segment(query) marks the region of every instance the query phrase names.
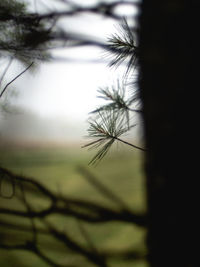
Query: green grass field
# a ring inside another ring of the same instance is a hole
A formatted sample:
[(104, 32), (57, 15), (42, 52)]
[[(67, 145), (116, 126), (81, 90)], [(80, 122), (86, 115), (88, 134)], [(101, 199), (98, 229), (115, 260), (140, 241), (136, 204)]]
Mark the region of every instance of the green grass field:
[[(124, 201), (128, 207), (134, 211), (145, 211), (145, 195), (143, 173), (141, 164), (142, 160), (142, 154), (136, 151), (127, 149), (115, 149), (104, 159), (96, 166), (88, 166), (88, 163), (95, 152), (89, 152), (80, 148), (79, 146), (53, 147), (30, 147), (24, 146), (20, 148), (1, 148), (1, 152), (0, 156), (1, 166), (9, 169), (16, 173), (24, 175), (36, 179), (56, 193), (69, 197), (87, 200), (105, 205), (116, 206), (116, 203), (112, 203), (84, 178), (77, 168), (83, 166), (114, 193)], [(122, 250), (140, 247), (144, 247), (145, 231), (129, 223), (110, 222), (102, 225), (91, 225), (84, 222), (84, 227), (87, 231), (95, 247), (100, 250)], [(0, 250), (0, 266), (4, 267), (30, 267), (34, 266), (41, 267), (49, 266), (29, 252), (19, 251), (10, 251)], [(92, 266), (88, 263), (84, 263), (83, 259), (77, 255), (67, 252), (63, 249), (62, 245), (47, 236), (41, 234), (39, 238), (42, 245), (46, 250), (47, 254), (51, 255), (53, 259), (59, 259), (59, 263), (68, 264), (83, 261), (83, 267)], [(51, 219), (59, 228), (68, 233), (75, 240), (81, 243), (85, 243), (80, 233), (79, 222), (72, 218), (65, 220), (60, 215)], [(10, 240), (14, 234), (17, 240), (23, 239), (27, 239), (30, 234), (17, 231), (0, 226), (0, 234), (4, 233), (4, 239)], [(109, 266), (124, 267), (145, 267), (148, 265), (143, 261), (138, 261), (134, 262), (130, 260), (126, 262), (120, 261), (111, 261)], [(13, 199), (7, 200), (1, 198), (1, 205), (7, 205), (12, 209), (17, 203), (13, 196)], [(40, 205), (43, 200), (35, 198), (29, 200), (31, 204)], [(0, 215), (2, 220), (11, 220), (8, 215)], [(9, 184), (2, 188), (6, 193), (10, 191)]]

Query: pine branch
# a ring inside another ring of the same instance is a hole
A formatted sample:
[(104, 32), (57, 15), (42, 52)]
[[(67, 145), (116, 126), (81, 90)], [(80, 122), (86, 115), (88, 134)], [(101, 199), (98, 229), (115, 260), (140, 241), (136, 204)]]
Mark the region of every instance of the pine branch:
[(88, 130), (88, 137), (95, 139), (95, 140), (83, 146), (85, 149), (85, 147), (89, 147), (91, 149), (95, 149), (100, 148), (96, 154), (89, 163), (90, 164), (95, 164), (103, 158), (108, 152), (111, 147), (114, 143), (115, 141), (119, 141), (137, 149), (139, 149), (143, 151), (145, 151), (146, 150), (142, 148), (133, 144), (127, 142), (119, 138), (121, 136), (135, 126), (135, 125), (130, 126), (126, 124), (126, 120), (124, 124), (124, 117), (120, 117), (120, 114), (111, 110), (110, 110), (103, 112), (101, 111), (98, 113), (99, 117), (99, 121), (98, 119), (94, 119), (90, 121), (89, 120), (90, 126)]
[(110, 49), (110, 51), (113, 51), (114, 59), (111, 61), (110, 66), (118, 66), (126, 60), (128, 61), (127, 64), (127, 69), (126, 73), (128, 73), (132, 67), (133, 69), (137, 64), (138, 49), (136, 45), (133, 29), (130, 28), (125, 18), (123, 21), (120, 26), (120, 30), (119, 34), (115, 34), (111, 36), (112, 37), (108, 39), (108, 46)]
[(136, 97), (132, 98), (127, 98), (126, 95), (126, 85), (117, 81), (116, 85), (112, 85), (111, 87), (99, 88), (98, 93), (100, 94), (96, 97), (103, 99), (108, 102), (100, 107), (90, 112), (90, 114), (94, 114), (103, 111), (111, 110), (119, 112), (120, 111), (125, 115), (127, 120), (127, 124), (129, 124), (129, 111), (138, 113), (142, 111), (140, 110), (132, 107), (133, 103), (138, 99)]

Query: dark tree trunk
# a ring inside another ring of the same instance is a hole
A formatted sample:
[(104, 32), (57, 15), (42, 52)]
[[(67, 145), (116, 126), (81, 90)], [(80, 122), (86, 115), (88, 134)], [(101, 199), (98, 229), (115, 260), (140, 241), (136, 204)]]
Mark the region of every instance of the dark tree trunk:
[(198, 217), (200, 201), (198, 163), (197, 135), (198, 117), (196, 102), (198, 98), (198, 91), (200, 75), (198, 65), (200, 45), (199, 39), (199, 24), (200, 10), (198, 1), (162, 0), (143, 0), (142, 11), (140, 19), (141, 26), (140, 49), (141, 80), (140, 85), (144, 109), (144, 127), (147, 150), (145, 162), (147, 184), (148, 218), (148, 236), (147, 241), (149, 252), (150, 267), (195, 267), (200, 266), (199, 237), (199, 232), (200, 221)]

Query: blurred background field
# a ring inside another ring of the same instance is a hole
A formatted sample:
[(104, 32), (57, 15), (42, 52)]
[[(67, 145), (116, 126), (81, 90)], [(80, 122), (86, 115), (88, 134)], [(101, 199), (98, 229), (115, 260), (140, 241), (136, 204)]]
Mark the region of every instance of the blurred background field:
[[(86, 136), (86, 120), (91, 114), (90, 112), (102, 105), (102, 99), (98, 97), (97, 89), (117, 85), (119, 80), (123, 79), (126, 71), (126, 64), (121, 64), (116, 68), (110, 68), (111, 58), (105, 55), (105, 50), (101, 48), (113, 34), (118, 33), (119, 23), (115, 18), (87, 13), (82, 16), (62, 17), (62, 21), (55, 21), (54, 29), (58, 23), (58, 33), (62, 27), (64, 31), (74, 32), (76, 36), (87, 36), (100, 43), (100, 47), (88, 46), (74, 47), (70, 45), (66, 49), (61, 45), (52, 50), (52, 55), (55, 60), (39, 64), (35, 71), (24, 73), (5, 93), (0, 104), (0, 166), (20, 175), (39, 182), (55, 194), (74, 200), (88, 201), (112, 209), (119, 210), (124, 206), (134, 212), (145, 212), (145, 197), (142, 164), (142, 154), (137, 151), (121, 146), (116, 147), (96, 166), (87, 165), (97, 151), (88, 151), (80, 147), (87, 142), (78, 143), (82, 136)], [(144, 243), (145, 231), (132, 223), (118, 222), (117, 220), (104, 223), (87, 223), (65, 214), (52, 214), (42, 219), (36, 218), (32, 219), (2, 212), (3, 209), (17, 210), (24, 211), (29, 214), (29, 210), (38, 210), (47, 208), (52, 203), (38, 192), (36, 187), (30, 187), (28, 191), (22, 190), (20, 182), (17, 186), (4, 175), (0, 182), (0, 237), (3, 243), (14, 244), (25, 244), (29, 241), (35, 239), (34, 226), (38, 228), (36, 243), (44, 254), (56, 262), (64, 266), (94, 266), (83, 257), (69, 249), (50, 234), (47, 230), (45, 223), (50, 223), (77, 243), (83, 246), (88, 245), (88, 236), (96, 251), (102, 252), (109, 251), (117, 256), (122, 251), (145, 250)], [(46, 263), (38, 258), (34, 253), (17, 250), (0, 249), (0, 267), (47, 267)], [(35, 12), (61, 11), (69, 4), (79, 2), (82, 7), (95, 1), (40, 1), (46, 4), (34, 1), (24, 1), (29, 3), (28, 7)], [(18, 62), (8, 63), (3, 60), (1, 78), (6, 75), (3, 87), (24, 69)], [(133, 262), (132, 258), (127, 257), (127, 261), (116, 257), (115, 261), (109, 262), (109, 267), (146, 267), (146, 263), (140, 260)], [(131, 133), (132, 140), (141, 140), (140, 122), (138, 114), (130, 115), (136, 125)], [(110, 198), (94, 184), (99, 182), (110, 190), (115, 197)], [(131, 18), (137, 14), (137, 8), (129, 6), (124, 9), (124, 16), (127, 11)], [(96, 182), (92, 183), (80, 170), (80, 166), (93, 175)], [(133, 92), (127, 89), (126, 101)], [(55, 2), (63, 3), (62, 7)]]
[[(30, 145), (26, 145), (1, 147), (0, 160), (2, 166), (14, 172), (37, 180), (46, 186), (54, 192), (70, 198), (87, 200), (107, 206), (113, 207), (117, 207), (118, 204), (107, 198), (88, 182), (79, 170), (80, 165), (85, 167), (95, 178), (108, 188), (128, 206), (132, 210), (138, 212), (145, 211), (145, 199), (144, 184), (142, 166), (142, 156), (141, 152), (127, 148), (122, 147), (113, 149), (105, 159), (96, 166), (87, 165), (96, 151), (89, 152), (85, 149), (81, 149), (81, 144), (61, 145)], [(91, 225), (84, 222), (83, 224), (96, 248), (100, 251), (105, 250), (117, 251), (126, 250), (137, 248), (145, 249), (144, 245), (145, 231), (131, 223), (110, 222), (99, 225), (95, 224)], [(56, 259), (60, 258), (61, 263), (74, 263), (78, 261), (83, 261), (83, 266), (93, 266), (88, 263), (84, 263), (83, 259), (72, 253), (66, 251), (60, 243), (41, 231), (39, 235), (40, 244), (49, 255)], [(44, 267), (48, 265), (35, 256), (29, 252), (9, 251), (1, 250), (0, 266), (27, 266), (25, 267), (33, 266)], [(84, 239), (80, 233), (80, 227), (79, 223), (76, 219), (67, 217), (67, 220), (58, 215), (50, 217), (50, 221), (58, 226), (62, 231), (66, 231), (75, 240), (84, 244)], [(25, 229), (30, 225), (30, 221), (23, 219), (24, 228), (20, 230), (5, 227), (6, 222), (10, 221), (9, 215), (1, 215), (0, 233), (2, 237), (27, 240), (30, 235)], [(142, 267), (147, 266), (145, 262), (141, 261), (134, 262), (131, 260), (124, 262), (119, 261), (111, 262), (109, 266), (129, 266)], [(5, 199), (1, 198), (1, 207), (4, 206), (11, 208), (17, 207), (18, 203), (14, 196), (12, 199)], [(28, 201), (33, 205), (44, 205), (45, 200), (36, 197), (32, 198), (27, 196)], [(12, 184), (3, 184), (1, 190), (3, 194), (8, 194), (12, 189)], [(16, 223), (20, 224), (22, 219), (16, 218)], [(38, 220), (36, 223), (41, 224)]]

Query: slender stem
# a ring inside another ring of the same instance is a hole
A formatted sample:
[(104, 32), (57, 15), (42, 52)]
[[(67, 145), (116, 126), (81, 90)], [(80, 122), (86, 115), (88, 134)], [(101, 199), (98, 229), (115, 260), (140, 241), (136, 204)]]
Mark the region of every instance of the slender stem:
[(140, 113), (143, 111), (141, 110), (129, 108), (127, 109), (130, 111)]
[(11, 84), (23, 74), (32, 66), (34, 62), (32, 62), (27, 68), (20, 73), (8, 83), (6, 85), (2, 91), (0, 95), (0, 99), (4, 93), (10, 84)]
[(135, 145), (126, 141), (123, 140), (117, 137), (115, 137), (115, 139), (123, 143), (135, 148), (143, 151), (146, 151), (146, 149)]

